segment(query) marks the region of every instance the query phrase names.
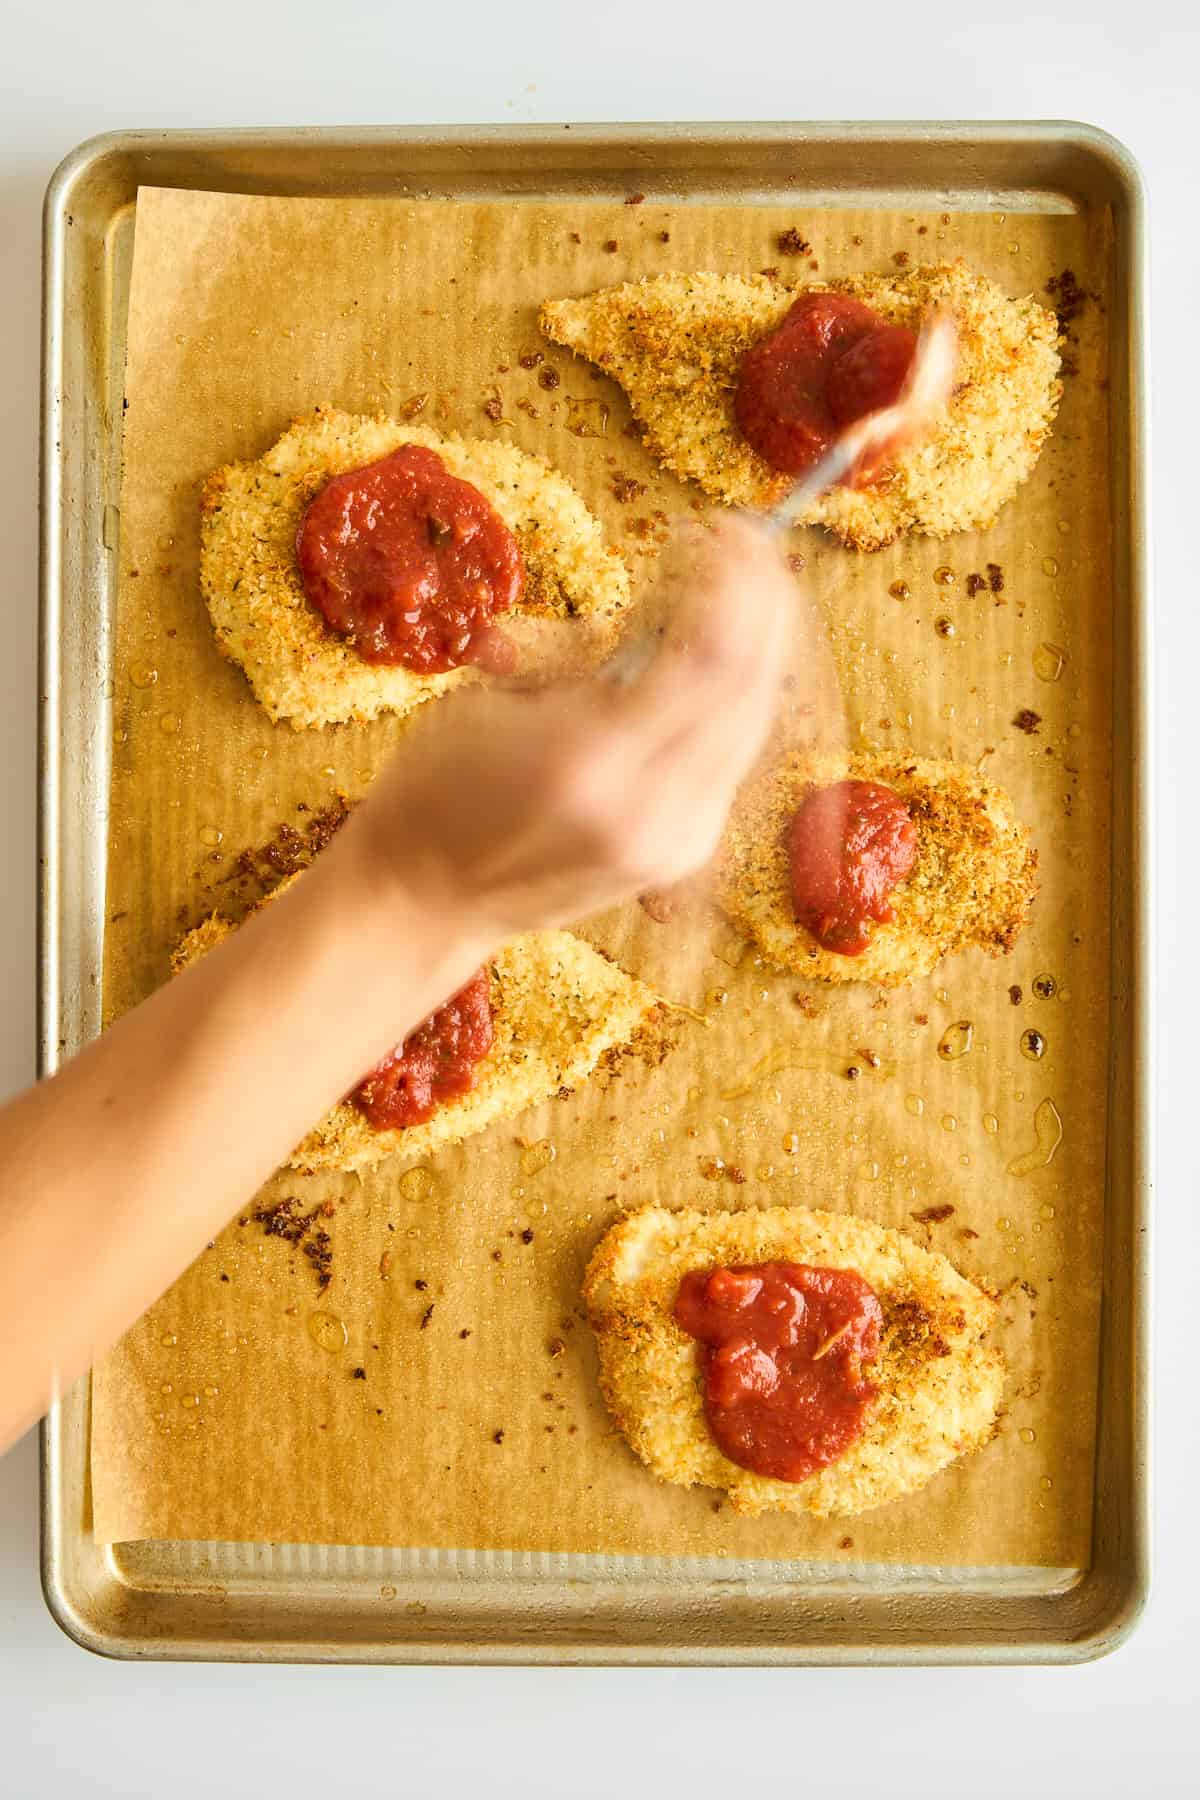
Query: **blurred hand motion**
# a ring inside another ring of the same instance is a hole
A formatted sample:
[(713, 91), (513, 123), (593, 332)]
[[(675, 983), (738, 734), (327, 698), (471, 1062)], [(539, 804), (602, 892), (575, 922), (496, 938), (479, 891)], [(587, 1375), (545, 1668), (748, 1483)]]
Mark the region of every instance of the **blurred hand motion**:
[(416, 721), (399, 755), (342, 837), (369, 848), (369, 859), (383, 874), (453, 915), (470, 917), (473, 934), (488, 938), (567, 921), (691, 874), (712, 858), (733, 796), (767, 742), (788, 665), (798, 659), (793, 639), (802, 597), (764, 529), (745, 519), (729, 519), (712, 528), (688, 527), (680, 534), (642, 608), (642, 621), (608, 665), (590, 677), (534, 689), (473, 690), (439, 702)]

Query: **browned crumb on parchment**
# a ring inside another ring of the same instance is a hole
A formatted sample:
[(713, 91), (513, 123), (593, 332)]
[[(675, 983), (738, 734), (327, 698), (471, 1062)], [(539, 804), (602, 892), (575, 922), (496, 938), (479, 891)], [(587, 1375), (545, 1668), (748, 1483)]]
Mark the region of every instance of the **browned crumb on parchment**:
[(318, 1291), (323, 1293), (332, 1282), (333, 1243), (330, 1234), (322, 1222), (334, 1217), (335, 1207), (328, 1200), (305, 1212), (297, 1196), (287, 1196), (278, 1201), (255, 1209), (249, 1216), (263, 1231), (266, 1236), (278, 1238), (301, 1250), (316, 1275)]

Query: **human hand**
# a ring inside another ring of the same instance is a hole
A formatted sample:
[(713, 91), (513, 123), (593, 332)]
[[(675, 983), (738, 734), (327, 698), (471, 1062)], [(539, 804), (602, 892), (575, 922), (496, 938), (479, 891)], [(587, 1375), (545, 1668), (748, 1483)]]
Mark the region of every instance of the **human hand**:
[(651, 597), (665, 617), (663, 637), (638, 674), (640, 643), (624, 644), (607, 672), (530, 692), (508, 689), (472, 690), (439, 702), (416, 720), (403, 749), (333, 848), (362, 858), (375, 880), (434, 910), (468, 937), (487, 946), (518, 931), (566, 922), (650, 888), (671, 884), (705, 864), (715, 850), (734, 792), (762, 748), (772, 720), (796, 592), (771, 541), (751, 522), (732, 518), (711, 531), (688, 530)]

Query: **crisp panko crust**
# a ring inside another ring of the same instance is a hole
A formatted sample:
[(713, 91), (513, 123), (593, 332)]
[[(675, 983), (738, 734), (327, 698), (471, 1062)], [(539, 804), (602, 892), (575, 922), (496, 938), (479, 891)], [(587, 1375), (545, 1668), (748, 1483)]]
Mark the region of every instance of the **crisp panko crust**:
[(649, 449), (675, 474), (694, 480), (714, 499), (732, 505), (766, 509), (785, 495), (792, 479), (773, 470), (744, 440), (735, 422), (734, 399), (741, 359), (748, 348), (781, 321), (800, 292), (833, 290), (854, 295), (873, 307), (885, 321), (915, 327), (929, 309), (941, 305), (953, 312), (959, 331), (959, 382), (945, 418), (930, 439), (897, 455), (889, 479), (864, 490), (837, 489), (812, 505), (801, 522), (826, 526), (849, 546), (876, 550), (909, 531), (941, 538), (957, 531), (987, 527), (1031, 471), (1050, 430), (1061, 393), (1056, 317), (1030, 298), (1013, 299), (959, 262), (787, 288), (769, 277), (705, 273), (660, 275), (541, 306), (540, 321), (544, 334), (601, 366), (624, 387)]
[[(208, 477), (201, 498), (201, 585), (220, 651), (243, 669), (257, 698), (274, 721), (287, 719), (297, 728), (368, 719), (382, 712), (402, 713), (455, 686), (480, 680), (479, 670), (471, 666), (433, 675), (362, 661), (349, 641), (331, 632), (305, 597), (295, 557), (296, 532), (307, 504), (332, 476), (383, 458), (404, 443), (435, 450), (452, 474), (476, 485), (516, 536), (525, 566), (525, 592), (517, 613), (579, 621), (578, 655), (586, 664), (610, 649), (631, 594), (627, 567), (571, 484), (539, 458), (501, 441), (464, 439), (387, 418), (355, 416), (322, 405), (295, 422), (257, 461), (228, 464)], [(523, 658), (527, 672), (539, 672), (536, 647)]]
[[(1037, 854), (1006, 793), (972, 768), (950, 762), (873, 753), (848, 755), (793, 752), (775, 764), (744, 789), (731, 814), (718, 871), (718, 899), (730, 918), (778, 968), (825, 982), (866, 981), (897, 987), (930, 973), (944, 956), (971, 946), (996, 954), (1012, 949), (1037, 891)], [(906, 802), (918, 831), (914, 868), (889, 897), (895, 916), (889, 923), (871, 923), (869, 947), (858, 957), (826, 951), (794, 917), (785, 840), (786, 827), (811, 789), (846, 779), (870, 780), (890, 787)]]
[[(343, 1100), (293, 1150), (287, 1165), (306, 1173), (324, 1170), (361, 1171), (391, 1156), (422, 1157), (455, 1143), (585, 1080), (609, 1053), (622, 1049), (655, 1030), (661, 1004), (653, 992), (568, 931), (544, 930), (517, 936), (491, 959), (489, 966), (494, 1017), (494, 1043), (477, 1070), (477, 1085), (465, 1094), (443, 1102), (426, 1122), (398, 1130), (377, 1131), (356, 1107)], [(237, 927), (216, 913), (188, 933), (172, 953), (172, 972), (176, 974), (224, 940)], [(272, 898), (291, 884), (285, 881)]]
[[(955, 1459), (987, 1443), (994, 1432), (1006, 1372), (1002, 1354), (982, 1341), (997, 1316), (996, 1302), (941, 1255), (924, 1249), (902, 1234), (857, 1217), (791, 1207), (724, 1212), (646, 1207), (625, 1217), (601, 1241), (590, 1262), (582, 1290), (599, 1349), (601, 1386), (610, 1414), (636, 1455), (664, 1481), (724, 1489), (736, 1513), (788, 1512), (830, 1516), (854, 1515), (915, 1492)], [(881, 1352), (867, 1373), (878, 1389), (861, 1436), (838, 1460), (799, 1484), (762, 1477), (729, 1461), (718, 1448), (706, 1423), (697, 1343), (674, 1322), (673, 1307), (681, 1279), (690, 1270), (780, 1260), (855, 1270), (873, 1287), (885, 1316)]]

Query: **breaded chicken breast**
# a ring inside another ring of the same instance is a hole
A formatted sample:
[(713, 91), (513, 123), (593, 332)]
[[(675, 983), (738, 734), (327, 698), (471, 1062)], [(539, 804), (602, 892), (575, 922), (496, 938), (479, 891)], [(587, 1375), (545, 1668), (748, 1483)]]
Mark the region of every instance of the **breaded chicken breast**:
[[(306, 1173), (329, 1169), (360, 1172), (391, 1156), (422, 1157), (455, 1143), (585, 1080), (606, 1057), (654, 1031), (658, 1022), (658, 996), (568, 931), (546, 930), (522, 934), (499, 951), (489, 964), (494, 1034), (492, 1047), (476, 1068), (476, 1084), (469, 1092), (443, 1101), (427, 1121), (401, 1129), (377, 1130), (354, 1104), (342, 1100), (323, 1118), (292, 1152), (287, 1165)], [(186, 935), (172, 954), (172, 972), (178, 973), (226, 938), (237, 927), (215, 913)]]
[(564, 655), (561, 632), (553, 640), (553, 663), (534, 645), (522, 650), (524, 672), (562, 672), (595, 661), (610, 649), (630, 597), (629, 572), (619, 552), (605, 544), (601, 527), (570, 483), (539, 458), (501, 441), (464, 439), (382, 417), (355, 416), (324, 405), (294, 423), (259, 460), (220, 467), (206, 480), (201, 501), (201, 584), (220, 650), (243, 669), (257, 698), (274, 720), (288, 719), (296, 728), (372, 718), (382, 712), (403, 713), (448, 689), (482, 679), (474, 664), (431, 675), (362, 660), (350, 642), (331, 631), (305, 596), (294, 551), (298, 526), (308, 504), (331, 477), (381, 459), (406, 443), (423, 446), (439, 454), (451, 474), (477, 487), (514, 534), (524, 562), (525, 584), (522, 602), (498, 623), (524, 616), (577, 621), (572, 654)]
[[(789, 1512), (831, 1516), (853, 1515), (915, 1492), (958, 1457), (985, 1444), (993, 1434), (1006, 1372), (1002, 1354), (982, 1343), (997, 1314), (996, 1303), (941, 1255), (925, 1250), (902, 1234), (855, 1217), (793, 1207), (721, 1212), (646, 1207), (626, 1217), (603, 1238), (590, 1262), (582, 1291), (599, 1348), (601, 1386), (610, 1414), (636, 1455), (664, 1481), (724, 1489), (736, 1513)], [(863, 1432), (837, 1460), (797, 1483), (761, 1476), (726, 1459), (711, 1435), (705, 1416), (698, 1343), (674, 1322), (673, 1309), (681, 1278), (691, 1271), (776, 1261), (853, 1270), (871, 1284), (885, 1320), (880, 1353), (865, 1372), (879, 1393), (870, 1404)]]
[(989, 525), (1032, 470), (1050, 429), (1061, 393), (1057, 319), (1031, 298), (1013, 299), (961, 262), (789, 287), (762, 275), (666, 274), (543, 305), (539, 317), (544, 334), (602, 367), (624, 387), (650, 450), (675, 474), (696, 481), (714, 500), (764, 510), (786, 495), (794, 478), (775, 471), (750, 447), (735, 421), (734, 398), (743, 354), (781, 321), (800, 293), (833, 290), (855, 296), (873, 308), (885, 322), (915, 328), (930, 309), (942, 305), (953, 313), (959, 332), (958, 384), (946, 415), (933, 436), (896, 454), (889, 477), (863, 489), (838, 488), (814, 503), (801, 522), (826, 526), (848, 545), (873, 551), (909, 531), (941, 536)]
[[(864, 980), (897, 987), (929, 973), (945, 955), (975, 945), (994, 955), (1012, 949), (1036, 893), (1037, 854), (1007, 795), (973, 768), (950, 762), (869, 752), (851, 755), (793, 752), (782, 759), (744, 789), (731, 814), (718, 872), (718, 898), (726, 913), (776, 967), (828, 983)], [(825, 949), (794, 917), (785, 833), (800, 804), (813, 789), (849, 779), (878, 782), (894, 790), (907, 805), (917, 831), (916, 857), (911, 872), (891, 891), (892, 921), (870, 923), (867, 950), (853, 957)]]

